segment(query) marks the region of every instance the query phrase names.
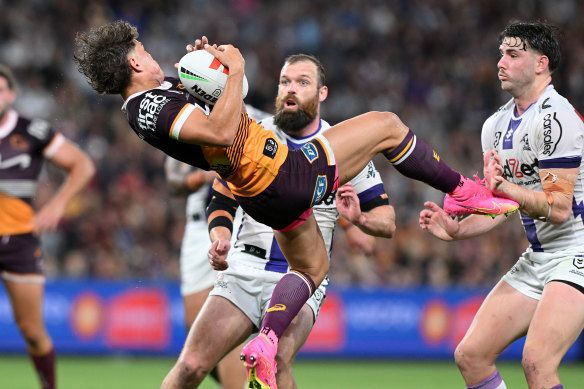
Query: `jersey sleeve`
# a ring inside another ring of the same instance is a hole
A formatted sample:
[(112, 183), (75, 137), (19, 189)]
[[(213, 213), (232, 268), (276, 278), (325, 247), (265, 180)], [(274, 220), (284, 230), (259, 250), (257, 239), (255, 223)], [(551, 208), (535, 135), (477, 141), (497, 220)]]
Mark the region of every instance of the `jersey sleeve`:
[(351, 182), (359, 199), (362, 212), (367, 212), (376, 207), (389, 204), (388, 197), (385, 191), (380, 175), (372, 161), (370, 161), (365, 167)]
[(574, 168), (579, 167), (584, 149), (584, 125), (581, 118), (574, 112), (566, 110), (557, 110), (540, 114), (534, 127), (532, 137), (534, 140), (533, 147), (538, 159), (540, 169), (568, 168)]

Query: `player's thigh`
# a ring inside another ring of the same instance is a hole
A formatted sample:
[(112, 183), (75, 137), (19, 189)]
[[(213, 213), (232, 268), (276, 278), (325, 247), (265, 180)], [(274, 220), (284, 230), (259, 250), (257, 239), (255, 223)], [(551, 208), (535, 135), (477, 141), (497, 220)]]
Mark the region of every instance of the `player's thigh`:
[(4, 284), (8, 295), (11, 301), (14, 317), (19, 326), (25, 326), (30, 329), (36, 327), (43, 328), (43, 317), (42, 313), (44, 290), (44, 282), (29, 281), (25, 281), (25, 275), (17, 275), (14, 280), (4, 279)]
[(311, 308), (305, 304), (286, 330), (280, 339), (278, 345), (278, 358), (284, 361), (291, 361), (306, 341), (314, 324), (314, 314)]
[(183, 302), (185, 314), (185, 321), (187, 328), (191, 326), (200, 311), (210, 292), (213, 288), (208, 288), (198, 292), (185, 295), (183, 295)]
[(191, 327), (181, 357), (194, 357), (200, 360), (204, 360), (211, 365), (215, 365), (222, 357), (235, 347), (242, 343), (252, 332), (254, 327), (249, 318), (239, 309), (224, 297), (210, 295), (207, 299), (195, 321)]
[(546, 284), (541, 299), (536, 310), (527, 335), (525, 350), (530, 350), (537, 355), (543, 355), (554, 358), (558, 364), (570, 347), (577, 339), (584, 328), (584, 293), (572, 286), (561, 282), (553, 281)]
[(275, 231), (275, 236), (279, 246), (292, 269), (309, 274), (318, 287), (328, 271), (329, 264), (327, 252), (324, 243), (323, 238), (313, 213), (312, 212), (305, 222), (296, 228), (292, 230), (284, 232), (280, 231)]
[(370, 112), (344, 121), (327, 130), (323, 135), (329, 142), (333, 150), (338, 168), (339, 175), (342, 184), (355, 177), (377, 153), (389, 151), (398, 146), (407, 133), (408, 128), (395, 114), (387, 112)]
[(521, 293), (504, 281), (499, 281), (483, 302), (459, 346), (466, 353), (479, 354), (494, 359), (511, 343), (526, 333), (536, 308), (538, 301)]

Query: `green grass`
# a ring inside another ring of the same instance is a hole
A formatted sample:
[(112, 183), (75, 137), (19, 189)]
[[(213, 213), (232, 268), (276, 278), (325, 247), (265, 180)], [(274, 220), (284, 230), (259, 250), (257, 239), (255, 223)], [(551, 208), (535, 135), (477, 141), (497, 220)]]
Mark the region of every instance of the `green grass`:
[[(358, 388), (385, 389), (389, 388), (410, 389), (442, 389), (465, 388), (464, 384), (453, 362), (414, 362), (380, 361), (311, 360), (304, 359), (297, 362), (295, 366), (295, 374), (299, 389), (330, 389)], [(63, 356), (59, 358), (58, 365), (59, 389), (136, 389), (159, 388), (162, 379), (174, 363), (174, 358), (149, 358), (111, 357), (103, 358)], [(20, 355), (0, 356), (0, 387), (14, 389), (34, 389), (39, 387), (31, 364), (27, 358)], [(516, 389), (527, 388), (519, 362), (499, 363), (499, 368), (508, 388)], [(584, 367), (582, 363), (563, 364), (559, 371), (565, 388), (575, 388), (582, 387), (584, 380)], [(216, 389), (220, 387), (208, 378), (199, 388), (206, 389)]]

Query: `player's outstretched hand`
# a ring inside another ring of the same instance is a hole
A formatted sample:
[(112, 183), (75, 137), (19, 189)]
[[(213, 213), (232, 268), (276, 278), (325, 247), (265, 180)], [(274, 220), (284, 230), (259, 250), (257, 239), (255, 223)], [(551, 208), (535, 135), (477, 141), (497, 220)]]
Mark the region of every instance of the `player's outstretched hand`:
[(208, 252), (208, 259), (213, 269), (219, 271), (228, 269), (228, 264), (226, 260), (230, 247), (230, 240), (222, 240), (221, 239), (214, 241)]
[(218, 59), (223, 65), (229, 69), (229, 74), (243, 73), (245, 69), (245, 60), (239, 50), (239, 49), (230, 44), (217, 46), (213, 45), (205, 44), (204, 49), (206, 50)]
[(496, 151), (492, 150), (487, 150), (484, 155), (484, 162), (483, 173), (488, 187), (493, 193), (501, 195), (502, 194), (499, 189), (504, 182), (503, 173), (503, 169), (500, 157)]
[(454, 219), (450, 216), (441, 208), (433, 202), (428, 201), (424, 203), (425, 209), (420, 212), (420, 216), (419, 223), (421, 228), (426, 230), (438, 238), (445, 241), (453, 241), (459, 230), (459, 224), (457, 219)]
[(358, 197), (354, 189), (352, 184), (350, 182), (345, 184), (338, 188), (336, 195), (336, 206), (341, 216), (353, 223), (358, 223), (359, 219), (361, 215), (360, 202)]
[[(209, 44), (208, 39), (206, 36), (202, 36), (202, 38), (200, 39), (196, 39), (194, 45), (190, 43), (186, 45), (186, 51), (189, 52), (205, 49), (204, 48), (205, 45)], [(178, 63), (174, 63), (174, 67), (178, 69)], [(217, 47), (217, 45), (213, 43), (212, 47)]]

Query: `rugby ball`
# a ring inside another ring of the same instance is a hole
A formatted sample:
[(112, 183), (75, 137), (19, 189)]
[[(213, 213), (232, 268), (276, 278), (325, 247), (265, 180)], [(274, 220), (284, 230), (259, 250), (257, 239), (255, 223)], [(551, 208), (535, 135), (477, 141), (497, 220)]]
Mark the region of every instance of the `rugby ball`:
[[(229, 71), (219, 60), (206, 50), (196, 50), (188, 53), (180, 59), (178, 69), (179, 78), (184, 86), (190, 94), (202, 100), (211, 105), (214, 105), (222, 94), (228, 77)], [(248, 90), (248, 83), (244, 74), (243, 83), (242, 98), (246, 97)]]

